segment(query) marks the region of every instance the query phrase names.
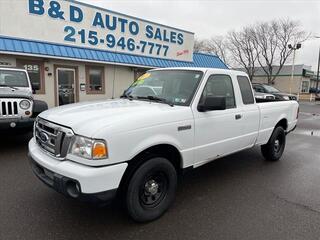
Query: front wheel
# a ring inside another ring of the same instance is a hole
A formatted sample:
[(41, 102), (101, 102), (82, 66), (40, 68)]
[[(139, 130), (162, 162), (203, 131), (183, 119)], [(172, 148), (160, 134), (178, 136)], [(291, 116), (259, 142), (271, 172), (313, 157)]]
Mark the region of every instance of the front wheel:
[(280, 159), (284, 151), (286, 142), (286, 137), (284, 129), (280, 126), (278, 126), (273, 132), (267, 144), (261, 146), (261, 150), (262, 154), (266, 160), (271, 161), (276, 161)]
[(136, 170), (131, 179), (127, 188), (126, 201), (127, 210), (132, 219), (138, 222), (145, 222), (154, 220), (158, 218), (167, 210), (174, 200), (177, 186), (177, 174), (175, 168), (167, 159), (161, 157), (157, 157), (148, 160), (144, 163)]

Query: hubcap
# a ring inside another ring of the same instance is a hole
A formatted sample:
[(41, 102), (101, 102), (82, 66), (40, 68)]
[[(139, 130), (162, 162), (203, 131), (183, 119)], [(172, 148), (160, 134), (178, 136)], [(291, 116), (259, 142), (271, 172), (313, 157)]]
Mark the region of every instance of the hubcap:
[(152, 179), (153, 180), (148, 180), (150, 181), (146, 182), (145, 186), (145, 190), (146, 192), (152, 194), (150, 195), (155, 195), (157, 194), (159, 189), (159, 185), (156, 181)]

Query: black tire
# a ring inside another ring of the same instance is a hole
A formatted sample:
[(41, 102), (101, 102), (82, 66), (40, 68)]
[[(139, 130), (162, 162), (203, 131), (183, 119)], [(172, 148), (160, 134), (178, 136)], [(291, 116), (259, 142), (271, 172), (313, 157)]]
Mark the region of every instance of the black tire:
[(126, 193), (126, 207), (128, 213), (132, 219), (138, 222), (145, 222), (154, 220), (158, 218), (169, 208), (173, 201), (175, 196), (177, 185), (177, 174), (175, 168), (167, 159), (160, 157), (156, 157), (148, 160), (137, 169), (132, 176), (129, 182)]
[(284, 130), (281, 126), (277, 126), (279, 127), (276, 127), (271, 136), (267, 144), (261, 146), (261, 150), (262, 154), (266, 160), (271, 161), (278, 161), (281, 157), (284, 151), (286, 142), (286, 135)]

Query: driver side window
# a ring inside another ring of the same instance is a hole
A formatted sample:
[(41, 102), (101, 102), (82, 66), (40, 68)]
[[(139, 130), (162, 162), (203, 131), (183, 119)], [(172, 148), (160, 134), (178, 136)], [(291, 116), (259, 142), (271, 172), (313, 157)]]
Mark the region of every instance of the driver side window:
[(231, 77), (227, 75), (211, 75), (208, 79), (205, 87), (200, 100), (200, 104), (201, 102), (202, 104), (207, 96), (218, 97), (225, 97), (226, 99), (226, 109), (234, 108), (236, 107), (234, 93), (232, 81)]

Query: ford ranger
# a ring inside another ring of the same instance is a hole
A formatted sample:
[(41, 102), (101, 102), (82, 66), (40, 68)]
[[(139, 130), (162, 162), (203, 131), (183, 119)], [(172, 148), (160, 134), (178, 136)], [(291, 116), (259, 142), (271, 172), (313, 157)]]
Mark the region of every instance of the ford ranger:
[(29, 156), (32, 168), (36, 176), (46, 184), (64, 195), (77, 199), (107, 201), (118, 195), (123, 199), (129, 214), (135, 221), (143, 222), (153, 220), (161, 216), (169, 207), (174, 199), (177, 187), (177, 176), (183, 170), (195, 168), (222, 157), (257, 145), (261, 146), (262, 154), (266, 160), (275, 161), (280, 159), (285, 148), (286, 136), (297, 125), (298, 105), (297, 101), (275, 101), (256, 103), (250, 81), (244, 72), (221, 69), (180, 68), (149, 70), (130, 86), (119, 99), (77, 103), (51, 109), (40, 114), (35, 123), (34, 136), (29, 143)]
[(32, 93), (33, 89), (27, 71), (22, 69), (12, 68), (0, 68), (0, 131), (11, 129), (17, 129), (23, 132), (31, 130), (34, 122), (35, 117), (41, 112), (48, 109), (47, 105), (45, 102), (33, 99)]

